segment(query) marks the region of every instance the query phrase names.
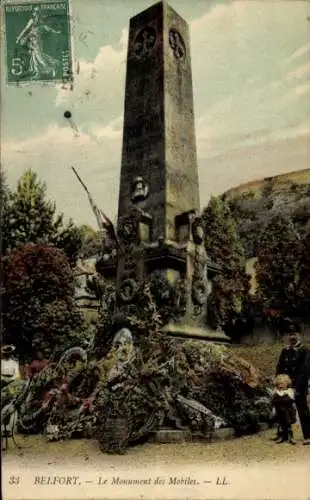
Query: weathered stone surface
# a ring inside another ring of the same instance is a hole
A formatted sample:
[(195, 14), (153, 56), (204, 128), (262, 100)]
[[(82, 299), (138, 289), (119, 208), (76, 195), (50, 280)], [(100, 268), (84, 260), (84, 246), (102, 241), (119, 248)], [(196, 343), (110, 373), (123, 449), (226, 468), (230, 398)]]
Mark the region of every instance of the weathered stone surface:
[(190, 431), (189, 430), (185, 431), (169, 429), (162, 429), (153, 433), (151, 437), (151, 441), (155, 443), (165, 444), (170, 443), (180, 443), (191, 442), (192, 440), (192, 435)]
[[(119, 219), (132, 208), (131, 193), (132, 182), (137, 175), (143, 177), (149, 184), (149, 197), (140, 203), (141, 208), (153, 217), (153, 229), (152, 236), (153, 242), (161, 237), (165, 239), (175, 239), (175, 216), (185, 211), (194, 209), (199, 210), (199, 194), (194, 121), (192, 82), (188, 27), (186, 22), (165, 2), (160, 2), (131, 19), (130, 23), (126, 83), (122, 165), (119, 201)], [(174, 55), (181, 46), (186, 50), (182, 58)], [(173, 34), (176, 38), (174, 42), (170, 39)], [(142, 54), (143, 45), (146, 51)]]
[[(162, 429), (153, 433), (151, 437), (151, 441), (155, 443), (165, 444), (172, 443), (181, 443), (201, 441), (210, 441), (209, 437), (205, 439), (200, 436), (199, 437), (192, 434), (190, 430), (180, 430), (166, 429)], [(234, 438), (234, 430), (228, 427), (226, 428), (222, 428), (215, 431), (212, 437), (212, 441), (219, 440), (225, 440)]]
[[(197, 442), (202, 441), (211, 442), (209, 441), (229, 440), (235, 438), (235, 430), (231, 427), (224, 427), (214, 431), (212, 438), (203, 438), (200, 436), (196, 436), (189, 430), (181, 430), (165, 429), (161, 429), (153, 433), (151, 437), (151, 442), (163, 444), (174, 443)], [(262, 423), (260, 426), (262, 431), (269, 429), (267, 424)]]
[(178, 324), (169, 324), (164, 328), (168, 335), (179, 338), (190, 338), (200, 340), (207, 340), (215, 343), (219, 342), (220, 343), (226, 342), (229, 343), (230, 341), (229, 337), (224, 334), (223, 332), (219, 332), (206, 327), (199, 327), (193, 324), (190, 324), (190, 321), (189, 321)]
[[(130, 20), (127, 62), (122, 158), (119, 197), (117, 230), (119, 241), (123, 249), (114, 266), (107, 262), (101, 266), (103, 274), (109, 279), (115, 271), (120, 309), (135, 301), (139, 287), (143, 281), (147, 281), (154, 272), (158, 272), (176, 288), (182, 290), (182, 313), (184, 317), (184, 325), (192, 325), (186, 336), (226, 342), (228, 338), (224, 335), (201, 328), (206, 322), (208, 284), (207, 277), (207, 258), (204, 246), (204, 234), (199, 214), (200, 204), (195, 132), (191, 62), (188, 24), (165, 2), (159, 2)], [(182, 337), (186, 333), (183, 326)]]

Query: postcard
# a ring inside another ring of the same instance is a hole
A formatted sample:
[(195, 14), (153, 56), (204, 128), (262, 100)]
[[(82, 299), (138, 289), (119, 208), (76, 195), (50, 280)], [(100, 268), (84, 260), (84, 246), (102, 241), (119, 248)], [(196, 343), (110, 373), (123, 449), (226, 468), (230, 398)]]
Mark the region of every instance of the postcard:
[(310, 3), (306, 0), (192, 0), (114, 0), (4, 0), (1, 4), (1, 195), (0, 280), (2, 493), (4, 500), (65, 499), (239, 499), (310, 500), (310, 279), (310, 42)]

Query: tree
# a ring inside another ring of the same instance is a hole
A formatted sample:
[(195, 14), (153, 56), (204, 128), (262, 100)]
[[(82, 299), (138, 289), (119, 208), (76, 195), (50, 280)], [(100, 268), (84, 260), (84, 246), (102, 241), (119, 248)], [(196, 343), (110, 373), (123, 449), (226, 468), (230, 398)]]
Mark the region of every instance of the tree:
[(95, 256), (101, 253), (103, 245), (102, 237), (102, 233), (93, 229), (93, 228), (87, 225), (81, 225), (79, 229), (82, 239), (82, 246), (80, 252), (80, 256), (83, 258), (87, 258)]
[(208, 205), (203, 211), (202, 217), (205, 229), (205, 247), (208, 255), (213, 261), (222, 266), (227, 266), (231, 268), (243, 265), (245, 259), (243, 247), (238, 234), (237, 228), (230, 209), (228, 203), (219, 197), (211, 197)]
[(231, 212), (237, 227), (238, 232), (247, 258), (251, 258), (256, 256), (258, 245), (259, 247), (259, 228), (261, 228), (269, 217), (273, 206), (273, 199), (261, 196), (256, 198), (254, 191), (251, 191), (228, 201)]
[(242, 314), (248, 297), (249, 285), (249, 279), (244, 270), (245, 259), (244, 254), (244, 250), (233, 218), (227, 201), (223, 200), (218, 197), (212, 197), (208, 205), (204, 210), (202, 215), (205, 231), (205, 246), (207, 253), (211, 260), (222, 267), (222, 273), (217, 276), (212, 284), (212, 290), (208, 298), (208, 321), (213, 327), (222, 326), (226, 331), (229, 327), (229, 335), (235, 335), (231, 327)]
[(26, 171), (20, 179), (18, 183), (16, 191), (10, 194), (9, 201), (6, 208), (7, 226), (7, 233), (5, 234), (4, 249), (9, 250), (21, 245), (29, 243), (38, 244), (43, 243), (52, 244), (64, 250), (68, 257), (71, 264), (75, 264), (82, 242), (82, 238), (78, 229), (71, 220), (66, 226), (63, 221), (63, 215), (56, 215), (56, 203), (46, 200), (46, 184), (40, 181), (35, 173), (31, 169)]
[(8, 238), (8, 211), (9, 191), (7, 186), (5, 177), (4, 173), (2, 169), (0, 169), (0, 342), (3, 343), (3, 295), (4, 291), (3, 278), (3, 255), (6, 250), (5, 245)]
[(296, 295), (298, 279), (298, 259), (300, 244), (300, 236), (289, 216), (283, 212), (278, 212), (269, 220), (261, 232), (260, 237), (260, 245), (256, 267), (257, 297), (265, 317), (273, 317), (276, 319), (281, 316), (291, 316), (296, 314)]
[(5, 175), (2, 169), (0, 171), (0, 232), (0, 255), (2, 256), (6, 251), (7, 247), (7, 243), (9, 239), (9, 206), (10, 192), (7, 184)]
[(310, 316), (310, 238), (309, 225), (308, 227), (308, 231), (305, 232), (301, 240), (298, 263), (298, 278), (296, 294), (296, 307), (298, 312), (298, 316), (302, 317), (305, 320), (309, 320)]
[(78, 227), (74, 225), (73, 221), (70, 220), (66, 226), (59, 230), (51, 240), (51, 242), (58, 248), (62, 249), (65, 253), (69, 261), (70, 267), (74, 268), (80, 255), (82, 245), (83, 237), (82, 233)]
[(74, 302), (74, 277), (67, 258), (62, 250), (42, 244), (38, 245), (28, 244), (20, 248), (14, 249), (9, 255), (4, 265), (4, 284), (5, 288), (4, 303), (4, 335), (5, 341), (14, 344), (22, 361), (34, 359), (40, 350), (45, 356), (49, 356), (59, 348), (64, 349), (77, 341), (76, 336), (83, 323), (82, 317)]

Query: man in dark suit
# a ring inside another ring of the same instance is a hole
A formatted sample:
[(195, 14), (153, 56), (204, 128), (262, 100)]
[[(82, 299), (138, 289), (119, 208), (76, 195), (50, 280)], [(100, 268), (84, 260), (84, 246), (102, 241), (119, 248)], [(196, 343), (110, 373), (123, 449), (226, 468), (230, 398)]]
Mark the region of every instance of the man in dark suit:
[(295, 393), (295, 401), (302, 429), (304, 440), (304, 445), (310, 445), (310, 414), (307, 400), (308, 388), (310, 373), (310, 351), (303, 344), (301, 340), (301, 329), (299, 325), (294, 323), (289, 323), (285, 329), (288, 336), (288, 345), (283, 348), (279, 358), (276, 370), (276, 375), (281, 374), (288, 374), (292, 381), (292, 387)]

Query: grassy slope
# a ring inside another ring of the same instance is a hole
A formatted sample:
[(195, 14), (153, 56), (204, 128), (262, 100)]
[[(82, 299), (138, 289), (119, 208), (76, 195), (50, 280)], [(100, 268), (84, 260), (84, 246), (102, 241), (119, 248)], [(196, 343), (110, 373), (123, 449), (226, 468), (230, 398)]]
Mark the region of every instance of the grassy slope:
[[(233, 352), (238, 356), (242, 357), (250, 362), (259, 369), (262, 377), (270, 377), (274, 376), (277, 362), (282, 348), (283, 348), (283, 342), (278, 342), (271, 345), (269, 344), (263, 344), (255, 346), (232, 346)], [(307, 348), (310, 349), (310, 340), (306, 339), (308, 340), (304, 342)]]
[(263, 344), (255, 346), (233, 346), (232, 348), (234, 353), (238, 356), (242, 357), (253, 364), (254, 366), (258, 368), (263, 378), (269, 377), (274, 375), (276, 366), (283, 344), (279, 342), (271, 345), (269, 344)]

